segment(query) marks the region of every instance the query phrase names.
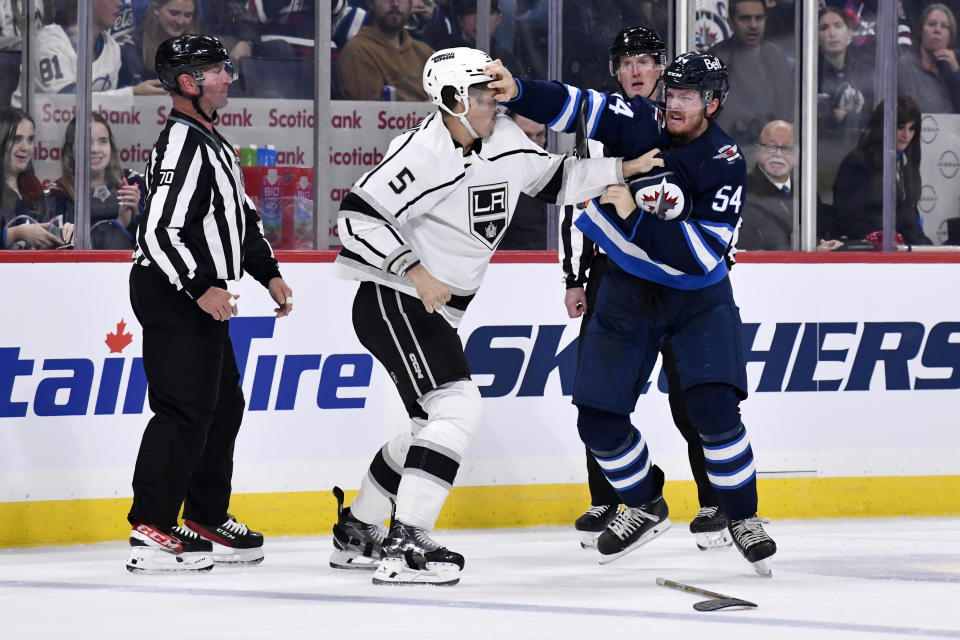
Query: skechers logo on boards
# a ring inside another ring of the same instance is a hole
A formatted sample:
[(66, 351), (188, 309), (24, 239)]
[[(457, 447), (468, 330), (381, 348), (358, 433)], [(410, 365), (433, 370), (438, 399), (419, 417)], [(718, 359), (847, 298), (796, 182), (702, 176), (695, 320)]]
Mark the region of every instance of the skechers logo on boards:
[[(779, 323), (765, 328), (763, 346), (758, 346), (759, 324), (744, 324), (744, 339), (752, 392), (858, 391), (881, 390), (871, 381), (882, 364), (885, 390), (960, 390), (960, 343), (951, 340), (960, 333), (960, 322), (941, 322), (928, 329), (920, 322), (832, 322), (828, 323)], [(564, 325), (540, 325), (536, 329), (530, 325), (498, 325), (478, 327), (468, 338), (464, 352), (484, 397), (543, 397), (548, 379), (557, 371), (563, 395), (571, 395), (576, 365), (576, 339), (563, 346)], [(95, 381), (95, 362), (87, 359), (43, 359), (42, 370), (70, 373), (42, 378), (33, 389), (32, 411), (37, 416), (88, 415), (90, 399), (94, 399), (94, 415), (114, 415), (122, 395), (122, 414), (143, 414), (147, 389), (141, 358), (107, 357), (103, 362), (99, 379)], [(334, 354), (323, 358), (318, 354), (257, 355), (247, 410), (294, 410), (303, 373), (320, 370), (316, 399), (319, 409), (363, 408), (365, 401), (358, 390), (370, 387), (373, 363), (369, 354)], [(0, 348), (0, 417), (25, 417), (30, 404), (22, 393), (24, 378), (33, 376), (35, 360), (20, 357), (20, 347)], [(248, 373), (247, 363), (252, 340), (273, 338), (274, 317), (233, 319), (230, 330), (241, 375)], [(280, 371), (274, 404), (269, 407), (278, 363)], [(666, 393), (666, 380), (661, 371), (656, 388)], [(818, 375), (818, 364), (824, 363), (835, 373)], [(340, 390), (354, 388), (352, 397), (340, 397)], [(493, 346), (511, 338), (518, 346)], [(14, 398), (14, 386), (21, 388)]]

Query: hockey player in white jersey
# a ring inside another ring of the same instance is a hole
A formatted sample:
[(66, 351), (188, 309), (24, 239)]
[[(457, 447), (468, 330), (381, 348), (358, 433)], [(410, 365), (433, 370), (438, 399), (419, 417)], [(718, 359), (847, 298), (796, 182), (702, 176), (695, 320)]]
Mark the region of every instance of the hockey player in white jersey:
[[(393, 140), (382, 163), (359, 179), (342, 203), (337, 224), (343, 247), (336, 261), (338, 276), (362, 280), (353, 304), (353, 324), (360, 342), (382, 363), (397, 386), (411, 420), (411, 430), (392, 439), (378, 451), (350, 508), (343, 509), (343, 493), (335, 488), (339, 510), (330, 565), (336, 568), (373, 568), (376, 584), (414, 583), (455, 584), (464, 565), (463, 556), (438, 545), (429, 536), (454, 480), (466, 448), (482, 420), (481, 395), (470, 373), (456, 329), (465, 309), (479, 288), (492, 255), (511, 220), (520, 192), (551, 202), (574, 203), (602, 193), (605, 186), (646, 171), (659, 162), (651, 154), (627, 162), (615, 157), (581, 160), (550, 154), (533, 144), (512, 120), (500, 115), (483, 68), (492, 61), (484, 52), (466, 47), (435, 51), (423, 69), (423, 87), (439, 110)], [(395, 501), (395, 513), (388, 533), (382, 524), (391, 512), (391, 501)]]

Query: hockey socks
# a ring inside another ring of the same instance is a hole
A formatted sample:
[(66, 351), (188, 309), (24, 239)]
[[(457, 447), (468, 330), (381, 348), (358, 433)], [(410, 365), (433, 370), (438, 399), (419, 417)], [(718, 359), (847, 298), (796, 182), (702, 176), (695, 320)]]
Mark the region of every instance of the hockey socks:
[(755, 463), (748, 435), (741, 422), (733, 432), (712, 437), (708, 434), (701, 434), (703, 445), (707, 475), (712, 486), (717, 490), (717, 494), (723, 513), (731, 520), (753, 517), (757, 511), (757, 496)]

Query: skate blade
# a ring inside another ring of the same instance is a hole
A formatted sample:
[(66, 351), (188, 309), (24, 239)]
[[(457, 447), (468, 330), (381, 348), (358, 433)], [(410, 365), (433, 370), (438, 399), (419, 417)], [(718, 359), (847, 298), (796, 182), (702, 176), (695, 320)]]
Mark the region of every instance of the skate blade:
[(597, 545), (597, 541), (602, 532), (596, 532), (580, 531), (580, 544), (582, 549), (595, 549)]
[(769, 566), (768, 559), (764, 559), (751, 563), (753, 567), (757, 574), (763, 577), (772, 578), (772, 568)]
[(156, 575), (176, 573), (205, 572), (212, 570), (214, 563), (211, 554), (200, 552), (191, 552), (175, 554), (158, 549), (153, 549), (145, 547), (135, 547), (130, 550), (126, 563), (126, 569), (132, 573), (148, 575)]
[(349, 570), (372, 571), (377, 569), (380, 559), (364, 556), (354, 552), (350, 552), (336, 549), (332, 553), (329, 560), (329, 564), (331, 568), (343, 570)]
[(246, 549), (235, 549), (218, 544), (214, 544), (213, 560), (215, 564), (238, 566), (250, 566), (258, 564), (262, 562), (264, 558), (264, 552), (262, 547)]
[(733, 545), (733, 539), (725, 528), (724, 530), (715, 532), (702, 532), (694, 534), (697, 547), (702, 551), (712, 550), (724, 548)]
[(616, 554), (602, 555), (598, 563), (602, 565), (610, 563), (642, 546), (661, 535), (669, 529), (672, 524), (669, 519), (665, 519), (654, 527), (632, 544)]
[(457, 565), (445, 563), (428, 563), (429, 569), (420, 570), (410, 568), (402, 558), (388, 558), (380, 561), (372, 580), (373, 584), (396, 586), (423, 584), (438, 586), (454, 586), (460, 581), (460, 571)]

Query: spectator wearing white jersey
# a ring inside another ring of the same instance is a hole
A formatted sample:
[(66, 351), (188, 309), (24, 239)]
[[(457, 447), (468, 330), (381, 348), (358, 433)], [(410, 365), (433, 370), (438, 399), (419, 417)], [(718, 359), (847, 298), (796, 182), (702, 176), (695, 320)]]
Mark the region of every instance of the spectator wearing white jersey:
[[(76, 92), (78, 26), (77, 3), (68, 2), (59, 4), (54, 14), (54, 22), (41, 29), (37, 35), (37, 53), (30, 73), (35, 91), (43, 93), (72, 93)], [(93, 0), (92, 5), (95, 38), (91, 77), (92, 89), (102, 95), (160, 95), (165, 93), (158, 80), (146, 80), (132, 87), (119, 88), (119, 73), (121, 66), (120, 46), (107, 30), (113, 27), (118, 12), (122, 4), (122, 0)], [(11, 101), (20, 106), (22, 99), (18, 88)]]

